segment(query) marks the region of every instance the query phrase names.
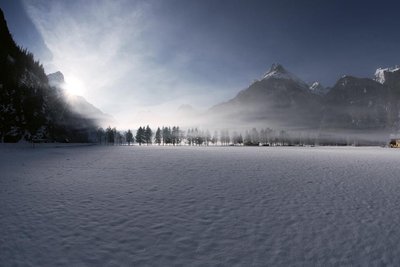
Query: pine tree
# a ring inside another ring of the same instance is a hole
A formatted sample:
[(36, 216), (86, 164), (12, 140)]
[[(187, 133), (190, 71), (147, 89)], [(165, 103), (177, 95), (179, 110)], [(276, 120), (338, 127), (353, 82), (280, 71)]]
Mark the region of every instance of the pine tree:
[(138, 129), (136, 134), (136, 138), (135, 138), (137, 143), (139, 143), (139, 145), (143, 145), (141, 144), (144, 143), (144, 137), (143, 139), (144, 131), (142, 127), (138, 127), (140, 128)]
[(126, 136), (126, 140), (128, 144), (128, 147), (132, 141), (133, 144), (133, 135), (130, 129), (129, 128), (125, 135)]
[(115, 145), (118, 141), (118, 137), (116, 128), (114, 127), (112, 130), (112, 143)]
[(168, 144), (168, 127), (162, 127), (162, 141), (163, 145)]
[(167, 143), (170, 144), (172, 143), (172, 131), (171, 127), (168, 127), (167, 130)]
[[(99, 127), (101, 128), (98, 128), (96, 135), (97, 139), (97, 142), (100, 144), (102, 144), (103, 140), (105, 136), (105, 132), (103, 128)], [(105, 143), (105, 140), (104, 141)]]
[(145, 140), (144, 140), (146, 143), (148, 145), (152, 143), (152, 139), (153, 133), (150, 127), (149, 126), (148, 124), (144, 131), (144, 136)]
[(173, 126), (172, 129), (172, 134), (171, 132), (172, 137), (171, 140), (173, 145), (175, 145), (177, 143), (179, 136), (178, 130), (176, 126)]
[(115, 134), (116, 129), (114, 127), (113, 129), (109, 126), (106, 130), (106, 142), (108, 145), (112, 145), (114, 144)]
[(162, 138), (161, 133), (161, 129), (158, 127), (155, 134), (155, 143), (159, 145), (161, 144)]

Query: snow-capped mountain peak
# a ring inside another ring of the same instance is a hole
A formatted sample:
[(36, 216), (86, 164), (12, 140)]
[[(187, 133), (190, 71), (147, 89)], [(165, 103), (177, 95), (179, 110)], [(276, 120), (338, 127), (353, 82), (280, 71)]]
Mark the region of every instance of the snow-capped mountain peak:
[(280, 79), (291, 79), (293, 75), (286, 70), (282, 65), (275, 63), (270, 67), (269, 71), (267, 71), (263, 77), (263, 79), (273, 78)]
[(281, 64), (274, 63), (271, 67), (268, 72), (265, 73), (262, 80), (270, 79), (287, 80), (291, 80), (304, 86), (308, 88), (307, 84), (295, 75), (286, 70)]
[(321, 83), (317, 81), (313, 83), (309, 88), (312, 93), (319, 95), (324, 95), (330, 90), (328, 89), (321, 84)]
[(376, 81), (382, 84), (385, 83), (386, 79), (386, 73), (392, 73), (400, 71), (400, 66), (394, 66), (396, 67), (382, 68), (378, 68), (375, 73), (375, 81)]

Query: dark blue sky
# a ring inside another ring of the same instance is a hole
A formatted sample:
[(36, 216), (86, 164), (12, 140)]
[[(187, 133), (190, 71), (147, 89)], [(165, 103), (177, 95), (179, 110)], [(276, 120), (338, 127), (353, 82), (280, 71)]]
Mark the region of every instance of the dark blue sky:
[[(161, 34), (172, 34), (173, 38), (164, 38), (163, 56), (165, 61), (178, 49), (194, 55), (197, 59), (189, 70), (198, 78), (199, 74), (213, 80), (229, 78), (229, 73), (235, 76), (242, 74), (258, 78), (272, 62), (279, 62), (307, 81), (320, 80), (325, 84), (332, 85), (341, 74), (352, 74), (362, 76), (370, 76), (376, 67), (400, 64), (400, 13), (400, 1), (347, 1), (341, 0), (329, 1), (311, 0), (299, 1), (289, 0), (271, 1), (205, 0), (199, 1), (175, 0), (167, 1), (159, 1), (152, 11), (161, 24), (174, 25)], [(33, 50), (42, 56), (46, 50), (43, 42), (19, 1), (10, 1), (0, 0), (1, 6), (5, 12), (14, 36), (20, 44)], [(159, 33), (149, 31), (154, 42), (158, 41)]]
[[(322, 1), (318, 0), (294, 1), (283, 0), (277, 1), (230, 1), (164, 1), (156, 12), (160, 19), (181, 25), (177, 34), (183, 39), (177, 44), (198, 55), (200, 61), (197, 67), (207, 75), (210, 70), (219, 76), (219, 72), (231, 71), (233, 75), (240, 75), (240, 72), (257, 74), (261, 72), (273, 62), (279, 62), (304, 79), (309, 81), (317, 79), (326, 84), (332, 84), (341, 74), (351, 74), (365, 76), (371, 75), (377, 67), (398, 64), (400, 60), (400, 13), (400, 1)], [(164, 48), (171, 49), (178, 42), (174, 40)]]
[[(0, 6), (4, 11), (13, 35), (19, 44), (31, 50), (42, 61), (49, 72), (60, 69), (68, 74), (75, 66), (92, 68), (93, 64), (70, 60), (69, 55), (80, 49), (92, 57), (101, 56), (111, 47), (109, 62), (117, 62), (120, 58), (129, 59), (124, 63), (134, 62), (134, 68), (115, 63), (119, 73), (126, 71), (129, 75), (117, 75), (109, 81), (119, 82), (122, 94), (133, 90), (137, 97), (131, 100), (136, 105), (151, 105), (153, 100), (160, 105), (184, 95), (184, 103), (197, 104), (188, 100), (194, 95), (202, 106), (212, 105), (233, 96), (255, 79), (259, 79), (273, 62), (281, 63), (289, 70), (307, 82), (320, 81), (329, 87), (342, 75), (347, 74), (364, 77), (372, 77), (376, 68), (400, 65), (400, 1), (365, 1), (347, 0), (323, 1), (319, 0), (291, 1), (287, 0), (271, 1), (205, 0), (93, 1), (89, 0), (59, 1), (36, 0), (32, 1), (10, 1), (0, 0)], [(79, 74), (69, 74), (84, 81), (89, 79), (90, 74), (81, 69)], [(127, 83), (134, 72), (136, 84), (135, 89), (124, 87), (123, 82)], [(98, 100), (96, 104), (107, 108), (111, 106)], [(101, 44), (101, 55), (96, 55), (97, 44)], [(203, 95), (212, 95), (212, 101)], [(75, 43), (70, 38), (78, 38)], [(83, 55), (75, 55), (77, 59)], [(149, 76), (149, 71), (155, 72)]]

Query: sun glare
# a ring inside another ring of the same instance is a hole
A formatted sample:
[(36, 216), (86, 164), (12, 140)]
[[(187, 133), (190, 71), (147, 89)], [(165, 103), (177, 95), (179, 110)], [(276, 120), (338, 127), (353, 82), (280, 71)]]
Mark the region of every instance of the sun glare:
[(84, 85), (82, 81), (78, 78), (75, 76), (68, 76), (65, 81), (65, 83), (64, 87), (67, 93), (73, 95), (79, 95), (81, 96), (84, 92)]

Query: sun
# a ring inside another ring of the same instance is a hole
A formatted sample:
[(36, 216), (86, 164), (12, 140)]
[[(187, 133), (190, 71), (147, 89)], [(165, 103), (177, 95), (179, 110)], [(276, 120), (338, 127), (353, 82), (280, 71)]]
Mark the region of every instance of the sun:
[(85, 90), (85, 88), (84, 84), (80, 79), (73, 75), (66, 77), (64, 86), (63, 86), (67, 93), (73, 95), (77, 95), (82, 96)]

